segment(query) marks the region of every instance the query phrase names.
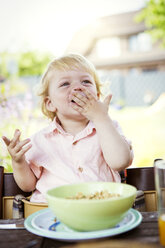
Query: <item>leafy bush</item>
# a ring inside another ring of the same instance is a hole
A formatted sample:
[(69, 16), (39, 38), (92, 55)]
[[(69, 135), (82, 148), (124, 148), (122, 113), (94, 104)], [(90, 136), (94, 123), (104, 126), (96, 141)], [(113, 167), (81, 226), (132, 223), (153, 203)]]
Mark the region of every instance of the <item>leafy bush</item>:
[(19, 76), (39, 75), (42, 75), (47, 65), (50, 61), (51, 55), (49, 54), (43, 54), (33, 51), (34, 52), (28, 51), (30, 52), (21, 53), (19, 57), (18, 63), (19, 71)]

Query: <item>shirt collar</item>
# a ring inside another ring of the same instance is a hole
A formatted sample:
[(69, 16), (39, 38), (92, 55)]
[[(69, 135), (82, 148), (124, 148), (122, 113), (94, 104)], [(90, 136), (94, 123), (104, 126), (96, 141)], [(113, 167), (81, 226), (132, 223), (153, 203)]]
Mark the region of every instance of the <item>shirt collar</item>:
[[(58, 122), (56, 116), (46, 129), (46, 132), (45, 133), (49, 134), (54, 132), (54, 133), (58, 132), (56, 133), (69, 134), (65, 132), (63, 128), (62, 128)], [(77, 134), (75, 138), (78, 139), (82, 137), (83, 135), (83, 137), (88, 135), (92, 133), (93, 131), (93, 129), (95, 129), (94, 125), (92, 121), (89, 121), (89, 122), (85, 128), (80, 132)]]
[(74, 137), (74, 142), (84, 138), (94, 133), (95, 132), (95, 128), (93, 122), (89, 121), (89, 122), (85, 128)]
[(56, 116), (51, 123), (49, 125), (46, 130), (46, 133), (58, 132), (57, 131), (62, 133), (66, 133), (65, 132), (58, 122)]

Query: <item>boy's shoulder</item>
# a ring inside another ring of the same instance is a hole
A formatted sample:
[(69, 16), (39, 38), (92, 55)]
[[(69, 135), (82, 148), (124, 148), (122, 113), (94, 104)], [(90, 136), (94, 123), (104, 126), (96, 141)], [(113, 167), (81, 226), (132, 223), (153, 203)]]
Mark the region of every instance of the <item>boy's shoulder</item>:
[(40, 129), (38, 131), (31, 135), (31, 137), (32, 139), (38, 137), (45, 136), (47, 134), (51, 133), (55, 128), (55, 126), (53, 122), (49, 123), (47, 123), (47, 126)]

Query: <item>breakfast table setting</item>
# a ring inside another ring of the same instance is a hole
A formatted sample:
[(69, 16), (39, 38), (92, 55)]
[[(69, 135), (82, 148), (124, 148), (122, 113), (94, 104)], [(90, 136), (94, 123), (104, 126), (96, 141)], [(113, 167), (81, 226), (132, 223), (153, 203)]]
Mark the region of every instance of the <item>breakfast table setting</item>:
[[(10, 248), (14, 247), (21, 248), (51, 248), (55, 247), (66, 248), (124, 248), (133, 247), (150, 248), (148, 247), (156, 248), (163, 247), (164, 237), (164, 232), (160, 235), (160, 211), (148, 212), (137, 211), (134, 204), (137, 194), (137, 188), (131, 185), (122, 183), (98, 182), (92, 182), (88, 183), (84, 183), (65, 185), (48, 190), (46, 195), (48, 206), (38, 211), (36, 211), (23, 218), (13, 219), (0, 219), (0, 248)], [(159, 177), (157, 177), (157, 187), (160, 187), (159, 182)], [(160, 237), (162, 238), (160, 243)]]
[[(0, 220), (0, 248), (11, 248), (15, 247), (20, 248), (50, 248), (57, 247), (64, 248), (62, 247), (69, 248), (109, 248), (126, 248), (130, 247), (145, 248), (150, 248), (148, 247), (157, 248), (162, 247), (159, 240), (158, 221), (158, 212), (141, 212), (142, 219), (140, 224), (134, 228), (120, 234), (114, 235), (109, 236), (101, 238), (94, 238), (86, 240), (72, 240), (68, 241), (64, 240), (60, 240), (56, 238), (50, 238), (43, 234), (39, 231), (37, 235), (27, 230), (24, 225), (25, 219), (20, 219)], [(8, 225), (10, 224), (14, 225), (8, 229), (5, 227), (2, 229), (1, 225)]]

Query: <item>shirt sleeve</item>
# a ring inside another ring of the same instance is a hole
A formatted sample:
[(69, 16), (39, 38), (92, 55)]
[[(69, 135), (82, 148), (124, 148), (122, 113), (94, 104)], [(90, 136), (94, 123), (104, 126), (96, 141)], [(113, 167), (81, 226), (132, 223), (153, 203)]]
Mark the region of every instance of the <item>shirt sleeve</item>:
[(43, 168), (41, 164), (42, 164), (41, 160), (42, 160), (43, 155), (39, 148), (37, 144), (37, 140), (35, 136), (35, 135), (30, 138), (31, 140), (32, 147), (26, 152), (25, 157), (26, 161), (28, 162), (30, 167), (34, 174), (37, 178), (38, 179), (39, 179), (42, 173), (42, 170)]
[(120, 183), (121, 182), (121, 178), (119, 172), (117, 171), (115, 171), (111, 169), (112, 176), (113, 178), (113, 182), (116, 182)]
[(134, 155), (132, 147), (132, 143), (131, 140), (127, 139), (125, 135), (124, 136), (123, 131), (121, 127), (117, 121), (115, 120), (113, 120), (113, 123), (119, 133), (124, 139), (128, 144), (130, 148), (131, 157), (130, 164), (129, 164), (130, 166), (133, 160)]

